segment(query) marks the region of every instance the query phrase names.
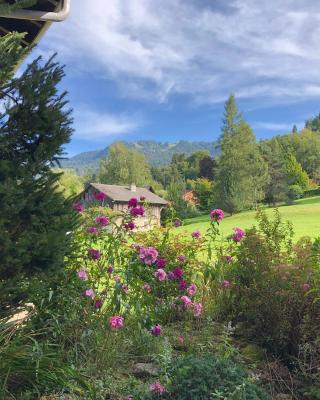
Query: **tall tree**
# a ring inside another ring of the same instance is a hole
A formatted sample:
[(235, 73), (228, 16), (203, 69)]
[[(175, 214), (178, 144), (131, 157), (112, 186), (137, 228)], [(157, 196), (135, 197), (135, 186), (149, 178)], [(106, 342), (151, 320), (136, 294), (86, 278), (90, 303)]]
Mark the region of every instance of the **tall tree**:
[(205, 178), (212, 181), (215, 180), (218, 165), (216, 161), (208, 155), (202, 158), (199, 163), (199, 177), (201, 178)]
[(310, 119), (306, 121), (305, 126), (307, 128), (313, 131), (320, 132), (320, 112), (318, 115), (313, 118)]
[(264, 188), (268, 179), (267, 166), (256, 143), (255, 135), (250, 127), (243, 119), (238, 111), (235, 99), (232, 94), (227, 101), (225, 107), (225, 112), (223, 121), (222, 134), (220, 139), (221, 153), (217, 177), (217, 185), (215, 190), (218, 204), (231, 213), (237, 212), (250, 207), (255, 207), (259, 201), (263, 199), (264, 195)]
[(145, 157), (134, 149), (129, 149), (121, 142), (116, 142), (110, 146), (107, 158), (101, 161), (98, 177), (101, 183), (112, 184), (129, 184), (134, 183), (140, 186), (151, 184), (152, 180), (150, 168), (145, 159)]
[[(56, 192), (56, 184), (59, 177), (50, 167), (62, 156), (62, 145), (69, 141), (72, 130), (70, 112), (66, 107), (66, 93), (59, 93), (57, 87), (64, 75), (63, 69), (52, 58), (43, 64), (39, 57), (28, 66), (23, 74), (19, 77), (0, 84), (0, 168), (0, 229), (1, 233), (0, 244), (0, 303), (4, 308), (11, 301), (18, 288), (23, 286), (26, 279), (40, 271), (56, 270), (63, 266), (63, 260), (69, 249), (67, 232), (72, 230), (74, 217), (70, 211), (71, 205), (65, 201), (62, 195)], [(0, 38), (1, 60), (5, 60), (7, 55), (16, 63), (21, 52), (18, 39)], [(7, 62), (8, 78), (13, 71)]]

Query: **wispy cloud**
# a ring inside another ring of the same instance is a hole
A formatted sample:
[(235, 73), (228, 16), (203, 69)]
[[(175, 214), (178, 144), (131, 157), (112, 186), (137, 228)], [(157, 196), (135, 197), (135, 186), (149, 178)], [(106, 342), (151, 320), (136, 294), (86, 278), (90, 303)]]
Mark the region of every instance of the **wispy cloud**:
[(294, 0), (232, 0), (228, 1), (190, 0), (108, 0), (107, 5), (105, 0), (78, 0), (72, 3), (72, 16), (65, 23), (53, 26), (47, 36), (45, 51), (51, 47), (61, 53), (65, 61), (71, 63), (77, 69), (86, 73), (90, 71), (115, 81), (123, 95), (139, 98), (152, 98), (160, 102), (166, 101), (173, 94), (189, 95), (194, 102), (209, 103), (219, 102), (232, 92), (245, 99), (268, 98), (277, 101), (287, 96), (289, 102), (294, 98), (301, 100), (320, 97), (319, 81), (320, 59), (320, 3), (313, 0), (298, 1)]
[(252, 125), (255, 129), (260, 129), (277, 132), (281, 132), (283, 133), (291, 131), (294, 125), (299, 129), (303, 129), (304, 123), (302, 122), (298, 122), (290, 124), (288, 123), (282, 123), (264, 122), (260, 121), (262, 122), (253, 122)]
[(84, 107), (79, 107), (74, 114), (74, 125), (75, 129), (74, 138), (90, 140), (100, 140), (112, 136), (125, 134), (129, 134), (133, 132), (143, 124), (141, 117), (123, 114), (118, 115), (106, 113), (101, 113), (83, 108)]

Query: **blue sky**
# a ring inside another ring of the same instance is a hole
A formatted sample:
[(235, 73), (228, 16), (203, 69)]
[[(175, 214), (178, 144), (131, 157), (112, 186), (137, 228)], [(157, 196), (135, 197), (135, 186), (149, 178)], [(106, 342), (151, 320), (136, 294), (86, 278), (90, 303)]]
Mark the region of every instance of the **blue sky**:
[(304, 120), (320, 112), (320, 2), (312, 0), (178, 0), (72, 0), (72, 15), (65, 22), (53, 24), (33, 54), (41, 53), (46, 57), (57, 50), (59, 60), (66, 65), (66, 77), (62, 86), (68, 90), (71, 106), (74, 110), (74, 133), (71, 143), (65, 148), (70, 156), (84, 151), (102, 148), (114, 140), (156, 140), (163, 141), (192, 140), (214, 140), (219, 136), (224, 102), (230, 93), (235, 93), (239, 107), (259, 139), (290, 131), (293, 124), (303, 127)]

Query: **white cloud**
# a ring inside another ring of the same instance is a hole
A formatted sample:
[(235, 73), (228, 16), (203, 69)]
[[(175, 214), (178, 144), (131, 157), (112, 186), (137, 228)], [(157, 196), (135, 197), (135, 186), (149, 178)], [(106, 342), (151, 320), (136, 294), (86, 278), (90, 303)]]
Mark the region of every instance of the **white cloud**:
[(92, 73), (115, 80), (123, 96), (154, 99), (160, 102), (166, 101), (172, 94), (190, 95), (195, 102), (202, 103), (221, 102), (230, 92), (247, 99), (270, 98), (277, 102), (280, 97), (294, 98), (301, 100), (320, 96), (318, 85), (320, 65), (320, 3), (313, 0), (304, 0), (300, 2), (293, 0), (231, 0), (227, 2), (207, 0), (109, 0), (77, 0), (72, 2), (72, 16), (65, 22), (53, 25), (42, 46), (46, 50), (58, 50), (65, 61), (84, 73)]
[(101, 113), (83, 108), (84, 107), (79, 107), (74, 114), (74, 125), (75, 129), (74, 138), (90, 140), (99, 140), (111, 136), (131, 133), (143, 124), (141, 120), (138, 116), (131, 116), (123, 114), (119, 115), (105, 113)]
[(304, 126), (304, 122), (298, 122), (290, 124), (288, 123), (282, 123), (264, 122), (260, 121), (262, 122), (254, 122), (253, 121), (252, 126), (257, 129), (261, 129), (278, 132), (282, 132), (283, 133), (291, 131), (295, 124), (298, 129), (302, 129)]

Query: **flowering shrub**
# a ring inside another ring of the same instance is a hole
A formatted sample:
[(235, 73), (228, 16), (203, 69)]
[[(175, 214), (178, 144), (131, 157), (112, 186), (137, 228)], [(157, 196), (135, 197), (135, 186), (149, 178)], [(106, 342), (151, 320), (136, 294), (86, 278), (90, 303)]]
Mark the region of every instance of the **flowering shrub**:
[(109, 328), (116, 331), (125, 325), (126, 316), (132, 313), (140, 316), (141, 325), (148, 329), (153, 336), (161, 336), (162, 329), (160, 323), (177, 318), (183, 318), (187, 316), (194, 318), (200, 317), (202, 310), (202, 303), (195, 298), (201, 294), (197, 289), (196, 281), (198, 277), (199, 262), (197, 258), (205, 242), (197, 230), (193, 236), (183, 235), (178, 236), (172, 233), (174, 227), (156, 228), (149, 232), (135, 232), (135, 219), (139, 218), (145, 214), (145, 204), (134, 198), (129, 200), (127, 212), (114, 214), (108, 209), (100, 207), (93, 207), (86, 210), (82, 209), (80, 214), (84, 225), (75, 234), (74, 240), (78, 247), (76, 257), (70, 259), (69, 263), (83, 285), (83, 292), (78, 294), (87, 307), (91, 307), (92, 313), (105, 314), (109, 315)]

